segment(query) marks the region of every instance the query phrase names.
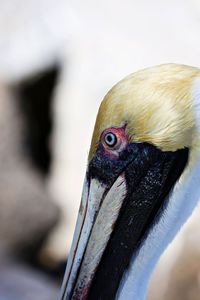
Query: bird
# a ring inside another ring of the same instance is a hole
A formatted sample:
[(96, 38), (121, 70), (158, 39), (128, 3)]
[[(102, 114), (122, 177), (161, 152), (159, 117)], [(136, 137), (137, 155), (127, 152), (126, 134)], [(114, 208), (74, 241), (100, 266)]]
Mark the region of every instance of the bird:
[(200, 194), (199, 174), (200, 170), (200, 69), (185, 65), (170, 63), (150, 67), (136, 72), (129, 75), (116, 84), (106, 95), (100, 105), (92, 138), (79, 212), (71, 248), (61, 289), (60, 300), (105, 300), (110, 299), (129, 300), (142, 300), (146, 299), (148, 283), (154, 268), (160, 256), (174, 238), (196, 207)]

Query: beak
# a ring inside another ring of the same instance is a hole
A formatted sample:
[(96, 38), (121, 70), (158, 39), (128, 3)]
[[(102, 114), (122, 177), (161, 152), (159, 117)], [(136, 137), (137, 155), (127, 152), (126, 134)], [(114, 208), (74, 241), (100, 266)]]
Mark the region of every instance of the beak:
[[(124, 273), (128, 267), (134, 253), (139, 247), (156, 219), (162, 211), (163, 205), (175, 183), (176, 183), (185, 168), (188, 158), (188, 149), (182, 149), (175, 152), (163, 152), (154, 146), (146, 143), (138, 144), (133, 143), (129, 147), (127, 156), (124, 156), (116, 162), (110, 161), (98, 156), (94, 157), (94, 161), (91, 161), (88, 167), (87, 174), (84, 184), (81, 202), (76, 227), (61, 291), (61, 300), (114, 299), (120, 282)], [(104, 166), (103, 159), (105, 160)]]
[(123, 172), (109, 189), (106, 185), (94, 178), (90, 179), (86, 177), (83, 188), (82, 198), (77, 220), (75, 231), (68, 261), (62, 287), (61, 296), (62, 300), (72, 299), (76, 300), (87, 299), (88, 293), (97, 268), (101, 260), (101, 258), (108, 242), (114, 226), (119, 214), (123, 201), (126, 196), (127, 190)]

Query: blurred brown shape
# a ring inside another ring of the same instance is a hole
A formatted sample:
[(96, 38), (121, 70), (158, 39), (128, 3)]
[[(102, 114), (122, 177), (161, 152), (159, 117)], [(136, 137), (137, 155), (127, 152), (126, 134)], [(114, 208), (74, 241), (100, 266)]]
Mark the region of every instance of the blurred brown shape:
[[(23, 117), (18, 110), (16, 101), (6, 90), (1, 88), (0, 101), (0, 167), (0, 188), (1, 192), (0, 199), (0, 232), (1, 248), (7, 251), (16, 253), (22, 249), (34, 248), (41, 243), (56, 223), (59, 216), (59, 210), (50, 197), (45, 189), (44, 180), (42, 177), (33, 167), (22, 151), (23, 125)], [(23, 254), (26, 255), (25, 251)]]
[(170, 274), (170, 277), (168, 285), (168, 289), (164, 296), (164, 300), (200, 300), (200, 253), (196, 252), (192, 249), (190, 249), (190, 245), (184, 245), (185, 249), (184, 252), (180, 255), (173, 268)]
[(0, 299), (7, 300), (40, 300), (38, 299), (45, 300), (55, 300), (58, 296), (59, 291), (53, 282), (48, 277), (29, 267), (20, 263), (15, 262), (11, 261), (6, 261), (1, 263), (0, 282)]
[(25, 131), (24, 117), (19, 109), (18, 101), (7, 87), (0, 86), (0, 188), (1, 192), (0, 197), (0, 287), (0, 296), (4, 296), (8, 299), (55, 299), (56, 290), (52, 280), (45, 275), (35, 270), (30, 266), (19, 263), (23, 260), (32, 263), (37, 260), (41, 247), (56, 224), (59, 218), (60, 212), (57, 205), (53, 202), (46, 189), (44, 176), (35, 169), (33, 164), (25, 154), (23, 150), (23, 143)]

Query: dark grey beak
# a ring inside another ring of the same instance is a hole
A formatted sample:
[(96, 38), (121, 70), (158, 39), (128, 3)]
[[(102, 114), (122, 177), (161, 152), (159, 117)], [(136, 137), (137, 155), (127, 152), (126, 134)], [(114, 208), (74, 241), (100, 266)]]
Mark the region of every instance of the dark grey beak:
[(117, 161), (111, 161), (104, 157), (99, 149), (93, 159), (89, 164), (83, 190), (82, 198), (73, 241), (62, 286), (61, 297), (62, 300), (110, 299), (115, 299), (116, 293), (122, 277), (129, 264), (132, 256), (139, 246), (152, 224), (159, 215), (170, 191), (180, 176), (187, 162), (188, 156), (188, 150), (184, 149), (173, 152), (163, 152), (152, 145), (146, 143), (140, 144), (130, 144), (126, 152)]

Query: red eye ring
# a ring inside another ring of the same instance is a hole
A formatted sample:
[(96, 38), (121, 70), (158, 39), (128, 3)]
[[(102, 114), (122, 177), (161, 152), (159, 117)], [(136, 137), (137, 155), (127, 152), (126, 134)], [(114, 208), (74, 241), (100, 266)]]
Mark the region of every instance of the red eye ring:
[(108, 128), (103, 131), (101, 136), (100, 141), (104, 148), (105, 154), (111, 157), (117, 158), (118, 157), (120, 152), (122, 151), (128, 146), (129, 140), (128, 136), (125, 131), (125, 126), (121, 127), (112, 127)]

